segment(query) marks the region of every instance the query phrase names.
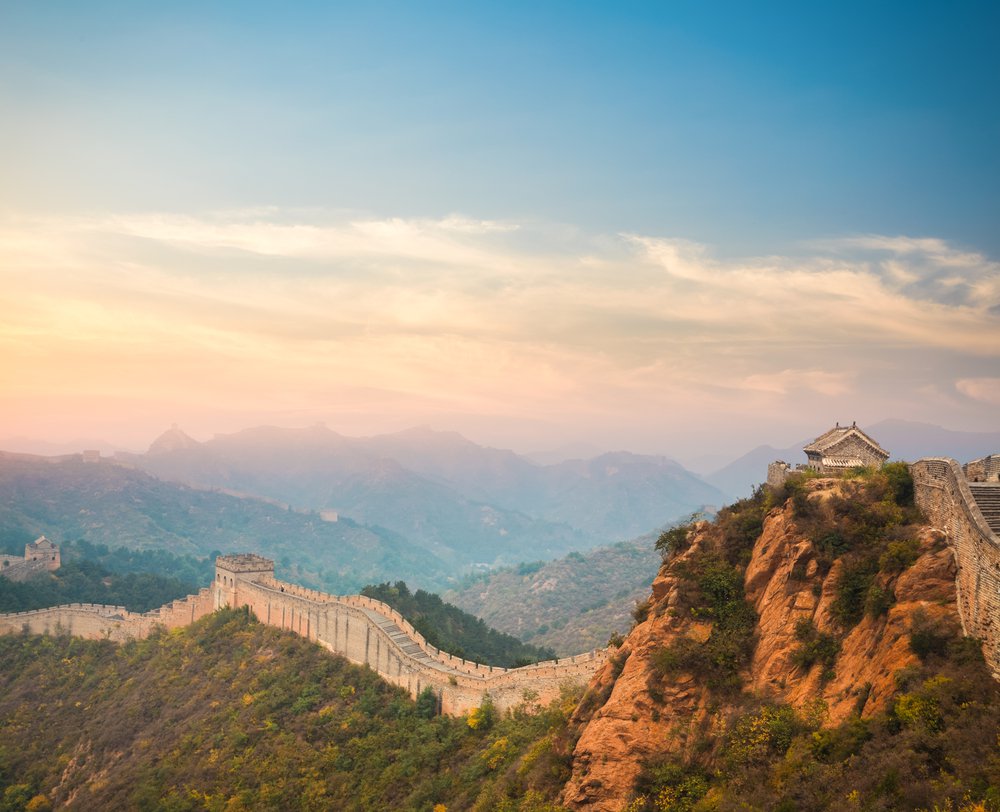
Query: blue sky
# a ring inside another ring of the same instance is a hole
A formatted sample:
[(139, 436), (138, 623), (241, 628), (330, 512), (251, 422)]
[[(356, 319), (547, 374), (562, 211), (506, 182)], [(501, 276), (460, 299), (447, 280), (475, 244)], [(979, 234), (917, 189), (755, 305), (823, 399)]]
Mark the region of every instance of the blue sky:
[[(1000, 235), (1000, 50), (994, 46), (1000, 8), (996, 3), (393, 3), (6, 3), (0, 6), (0, 257), (11, 306), (30, 300), (36, 309), (1, 336), (8, 359), (6, 403), (18, 432), (105, 432), (129, 424), (128, 443), (170, 416), (206, 433), (248, 422), (322, 419), (345, 430), (375, 431), (423, 420), (503, 445), (536, 446), (558, 424), (568, 439), (669, 451), (684, 439), (658, 428), (657, 415), (672, 402), (698, 438), (738, 416), (698, 370), (711, 370), (764, 400), (744, 403), (761, 441), (792, 441), (837, 419), (909, 417), (961, 428), (994, 428), (1000, 381), (998, 324)], [(294, 292), (316, 284), (331, 298), (371, 299), (371, 310), (316, 319), (306, 348), (272, 325), (311, 322)], [(268, 379), (260, 393), (240, 379), (194, 400), (187, 392), (218, 375), (201, 367), (207, 351), (226, 369), (245, 367)], [(704, 302), (738, 294), (758, 320), (714, 320)], [(138, 381), (158, 342), (188, 349), (155, 361), (167, 379), (159, 388)], [(878, 300), (896, 328), (840, 316)], [(116, 421), (72, 420), (53, 404), (70, 400), (91, 404), (76, 415), (117, 414)], [(91, 380), (68, 381), (60, 364), (78, 351)], [(511, 317), (492, 332), (450, 308)], [(796, 322), (777, 335), (773, 326), (817, 305), (811, 336)], [(546, 397), (505, 396), (505, 376), (513, 374)], [(347, 349), (367, 364), (362, 370), (324, 360)], [(460, 385), (484, 369), (497, 372), (476, 391)], [(317, 391), (312, 382), (332, 375), (353, 385)], [(855, 331), (814, 323), (826, 312)], [(781, 410), (803, 415), (791, 425), (769, 416)], [(608, 307), (608, 289), (634, 298)], [(130, 329), (110, 329), (137, 312), (142, 316)], [(378, 309), (384, 301), (397, 302), (391, 319)], [(629, 411), (639, 397), (657, 409)]]

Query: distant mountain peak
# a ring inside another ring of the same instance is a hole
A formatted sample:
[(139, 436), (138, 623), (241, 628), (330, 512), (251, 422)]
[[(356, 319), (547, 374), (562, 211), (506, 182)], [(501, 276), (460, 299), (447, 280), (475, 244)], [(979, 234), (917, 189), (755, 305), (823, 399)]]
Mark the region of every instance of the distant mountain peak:
[(150, 446), (147, 453), (154, 454), (167, 453), (178, 450), (197, 447), (201, 444), (192, 438), (181, 430), (176, 423), (157, 438)]

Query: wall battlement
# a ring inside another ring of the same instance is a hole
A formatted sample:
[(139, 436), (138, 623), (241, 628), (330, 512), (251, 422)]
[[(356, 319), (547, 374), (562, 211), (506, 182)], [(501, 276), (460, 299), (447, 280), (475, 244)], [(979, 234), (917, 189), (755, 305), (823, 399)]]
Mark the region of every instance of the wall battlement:
[(982, 639), (984, 657), (995, 677), (1000, 679), (1000, 540), (990, 527), (980, 508), (961, 467), (955, 460), (948, 458), (925, 458), (911, 465), (916, 503), (931, 523), (945, 535), (954, 553), (957, 568), (956, 585), (958, 607), (964, 633)]
[(557, 697), (564, 683), (586, 683), (608, 657), (604, 649), (514, 669), (479, 664), (444, 652), (429, 644), (403, 616), (383, 602), (359, 595), (335, 596), (275, 579), (273, 561), (254, 555), (220, 556), (213, 585), (195, 594), (143, 614), (129, 612), (122, 607), (74, 604), (0, 616), (0, 633), (64, 633), (92, 639), (107, 639), (118, 642), (144, 638), (158, 627), (175, 628), (189, 624), (223, 606), (249, 608), (261, 622), (295, 632), (356, 663), (369, 666), (388, 681), (406, 689), (414, 697), (428, 687), (434, 691), (444, 713), (461, 714), (481, 705), (487, 695), (500, 710), (520, 704), (528, 695), (543, 703)]

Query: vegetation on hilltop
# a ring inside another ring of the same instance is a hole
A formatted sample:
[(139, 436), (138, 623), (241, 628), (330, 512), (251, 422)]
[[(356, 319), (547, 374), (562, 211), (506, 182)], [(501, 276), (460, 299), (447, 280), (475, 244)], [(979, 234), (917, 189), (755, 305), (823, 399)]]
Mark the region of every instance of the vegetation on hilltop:
[(220, 553), (216, 550), (204, 557), (185, 555), (176, 555), (164, 549), (151, 549), (139, 550), (118, 546), (112, 549), (103, 544), (93, 544), (83, 539), (69, 542), (61, 546), (60, 553), (63, 564), (69, 561), (88, 561), (98, 564), (113, 573), (143, 573), (175, 578), (199, 587), (208, 585), (214, 577), (215, 560)]
[[(498, 715), (488, 704), (461, 720), (434, 716), (435, 698), (424, 694), (415, 702), (374, 675), (285, 632), (257, 624), (240, 611), (222, 611), (193, 626), (126, 645), (21, 635), (0, 638), (0, 798), (9, 810), (68, 804), (70, 808), (247, 809), (374, 809), (552, 812), (573, 768), (573, 748), (595, 710), (605, 704), (631, 656), (627, 642), (574, 712), (575, 696), (533, 714), (530, 701), (512, 714)], [(666, 714), (682, 670), (709, 687), (710, 724), (691, 721), (680, 747), (649, 741), (628, 812), (764, 812), (768, 810), (911, 810), (925, 812), (1000, 812), (1000, 685), (988, 673), (977, 641), (965, 639), (947, 612), (915, 612), (907, 629), (911, 665), (896, 671), (895, 690), (876, 711), (831, 726), (821, 701), (796, 707), (740, 689), (761, 631), (743, 593), (743, 577), (769, 510), (783, 506), (796, 531), (811, 541), (815, 566), (794, 575), (792, 587), (809, 591), (836, 566), (836, 612), (830, 629), (797, 623), (792, 668), (834, 667), (840, 642), (860, 617), (878, 618), (892, 606), (894, 580), (922, 555), (941, 551), (914, 546), (919, 521), (905, 467), (851, 473), (836, 487), (819, 491), (799, 477), (777, 492), (766, 488), (720, 512), (715, 522), (661, 534), (659, 545), (679, 586), (668, 608), (712, 628), (708, 636), (638, 654), (652, 658), (651, 680), (642, 693), (653, 708), (618, 707), (625, 714)], [(655, 602), (644, 609), (652, 620), (667, 608)], [(868, 693), (858, 685), (858, 709)]]
[(0, 612), (19, 612), (71, 603), (93, 603), (120, 606), (135, 612), (145, 612), (198, 591), (198, 585), (173, 577), (147, 573), (113, 573), (99, 563), (88, 560), (64, 562), (58, 571), (37, 574), (22, 582), (14, 582), (0, 576)]
[(499, 714), (487, 705), (466, 718), (433, 717), (434, 702), (415, 702), (365, 668), (355, 666), (294, 635), (259, 624), (243, 611), (223, 610), (189, 627), (121, 646), (106, 642), (22, 635), (0, 637), (0, 798), (4, 809), (83, 809), (246, 810), (252, 809), (353, 810), (505, 810), (509, 812), (555, 812), (558, 808), (544, 799), (555, 797), (568, 772), (568, 742), (563, 739), (566, 719), (576, 701), (571, 695), (543, 710), (527, 705), (509, 714)]
[(404, 582), (398, 581), (394, 584), (385, 583), (365, 587), (361, 594), (385, 602), (401, 613), (424, 637), (431, 645), (457, 656), (485, 664), (510, 668), (556, 658), (555, 651), (526, 644), (514, 637), (491, 628), (482, 620), (441, 599), (438, 595), (420, 590), (412, 593)]
[[(798, 533), (811, 541), (816, 568), (812, 583), (804, 570), (794, 574), (800, 589), (813, 589), (838, 565), (831, 610), (834, 627), (821, 633), (809, 620), (797, 621), (792, 666), (807, 669), (820, 663), (820, 686), (830, 679), (842, 640), (865, 615), (876, 620), (893, 606), (895, 579), (919, 558), (920, 515), (913, 503), (913, 486), (906, 465), (893, 463), (882, 468), (847, 471), (836, 488), (817, 490), (808, 483), (817, 476), (797, 473), (781, 489), (759, 488), (754, 495), (721, 511), (714, 525), (699, 527), (700, 547), (668, 567), (681, 586), (670, 611), (713, 622), (710, 635), (700, 642), (686, 637), (651, 654), (653, 673), (667, 681), (684, 672), (709, 685), (726, 721), (695, 732), (695, 741), (647, 759), (628, 812), (763, 812), (767, 810), (961, 810), (983, 812), (1000, 810), (1000, 753), (996, 745), (1000, 722), (1000, 687), (986, 668), (978, 641), (962, 638), (957, 622), (914, 615), (909, 630), (909, 645), (920, 665), (896, 671), (896, 692), (883, 711), (860, 718), (871, 686), (856, 685), (858, 710), (840, 725), (824, 725), (825, 708), (821, 701), (799, 708), (739, 690), (757, 640), (752, 608), (741, 600), (744, 571), (769, 509), (788, 504)], [(693, 526), (662, 533), (656, 544), (670, 562), (694, 539)]]

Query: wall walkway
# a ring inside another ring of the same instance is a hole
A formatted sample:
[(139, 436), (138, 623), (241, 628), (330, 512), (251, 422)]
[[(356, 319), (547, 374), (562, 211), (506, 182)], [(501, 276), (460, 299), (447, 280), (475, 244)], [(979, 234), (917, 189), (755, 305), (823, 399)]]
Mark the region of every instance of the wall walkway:
[(954, 553), (957, 567), (956, 586), (959, 610), (964, 633), (982, 639), (984, 656), (995, 677), (1000, 679), (1000, 539), (988, 524), (958, 463), (951, 458), (924, 458), (910, 466), (914, 481), (916, 503), (933, 525), (945, 534)]
[(512, 669), (483, 665), (446, 653), (429, 644), (409, 622), (387, 604), (362, 596), (334, 596), (274, 579), (272, 562), (255, 556), (226, 556), (218, 558), (215, 584), (193, 595), (142, 615), (114, 606), (75, 604), (0, 616), (0, 633), (70, 634), (91, 639), (108, 639), (119, 642), (147, 637), (156, 627), (175, 628), (189, 624), (223, 606), (250, 608), (261, 622), (295, 632), (360, 665), (366, 665), (415, 696), (429, 686), (438, 697), (442, 713), (461, 714), (481, 705), (486, 694), (501, 711), (533, 698), (543, 704), (557, 697), (564, 683), (585, 684), (608, 658), (604, 650)]

